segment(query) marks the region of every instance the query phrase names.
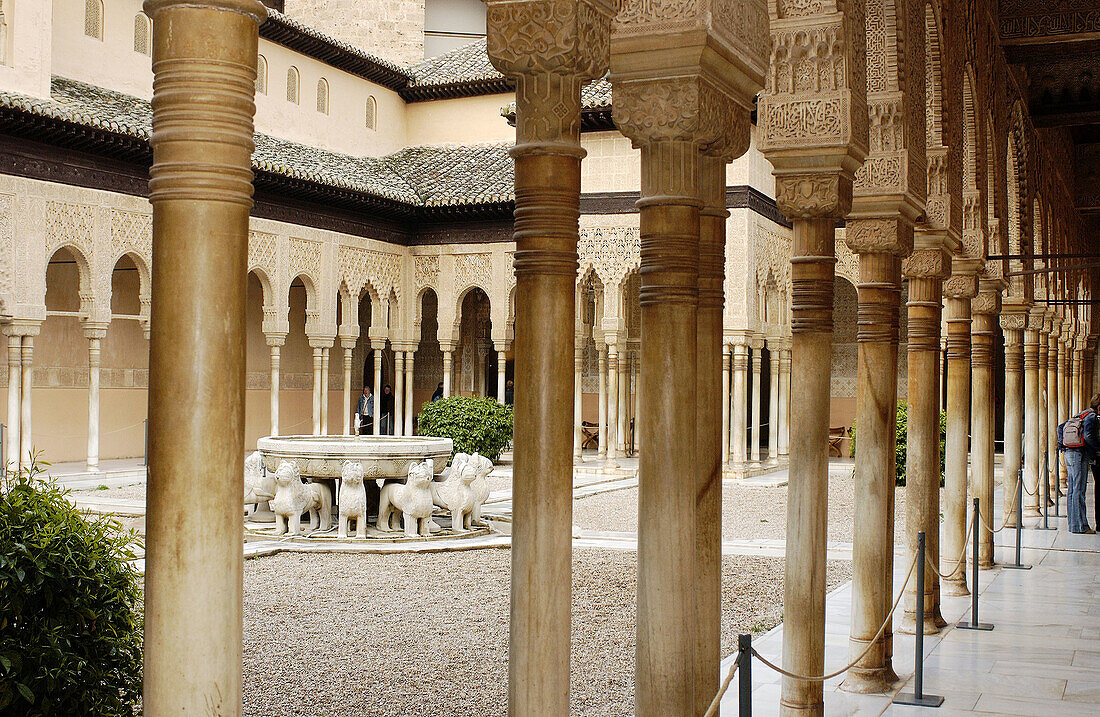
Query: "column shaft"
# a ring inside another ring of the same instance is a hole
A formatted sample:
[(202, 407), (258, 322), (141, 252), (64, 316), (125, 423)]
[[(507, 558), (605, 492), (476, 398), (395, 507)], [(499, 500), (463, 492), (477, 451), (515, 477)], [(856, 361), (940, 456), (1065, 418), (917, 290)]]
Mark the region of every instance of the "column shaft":
[(321, 350), (321, 379), (320, 383), (321, 435), (328, 435), (328, 424), (329, 402), (328, 398), (329, 382), (329, 347), (323, 347)]
[(414, 415), (416, 411), (414, 404), (414, 361), (415, 351), (408, 351), (405, 364), (405, 405), (404, 428), (404, 435), (409, 436), (414, 435), (413, 424)]
[(270, 410), (271, 436), (279, 436), (280, 409), (279, 405), (280, 383), (280, 345), (272, 345), (270, 348), (270, 373), (271, 377), (270, 398)]
[[(1039, 403), (1038, 452), (1039, 457), (1038, 464), (1040, 493), (1038, 498), (1041, 502), (1043, 494), (1042, 483), (1048, 481), (1050, 472), (1048, 448), (1049, 404), (1048, 368), (1049, 356), (1049, 319), (1045, 319), (1045, 329), (1039, 332), (1039, 356), (1038, 383), (1040, 395)], [(1048, 496), (1054, 496), (1052, 491)], [(1045, 505), (1042, 510), (1047, 510)]]
[(1039, 516), (1038, 502), (1040, 493), (1038, 488), (1040, 464), (1039, 453), (1040, 394), (1039, 385), (1039, 332), (1036, 328), (1036, 317), (1033, 313), (1028, 319), (1027, 327), (1024, 333), (1023, 357), (1024, 373), (1024, 399), (1023, 403), (1024, 417), (1024, 517), (1035, 518)]
[(397, 350), (395, 354), (394, 399), (393, 432), (394, 436), (399, 436), (403, 434), (404, 418), (404, 402), (405, 360), (403, 351)]
[(1051, 333), (1048, 340), (1047, 384), (1048, 390), (1047, 434), (1047, 444), (1046, 449), (1049, 459), (1048, 466), (1049, 496), (1055, 501), (1059, 495), (1059, 454), (1057, 450), (1057, 425), (1062, 420), (1060, 407), (1062, 403), (1059, 387), (1060, 380), (1059, 369), (1061, 361), (1061, 346), (1058, 339), (1059, 333), (1056, 327)]
[(1002, 479), (1004, 523), (1008, 527), (1016, 527), (1017, 501), (1017, 487), (1022, 463), (1023, 433), (1023, 369), (1022, 336), (1023, 314), (1002, 314), (1001, 323), (1005, 347), (1004, 434)]
[(768, 463), (774, 465), (778, 463), (779, 449), (779, 372), (779, 349), (769, 347), (769, 415), (768, 438)]
[(734, 469), (743, 469), (746, 462), (746, 431), (747, 378), (748, 362), (747, 346), (740, 344), (733, 344), (732, 367), (733, 379), (730, 434), (731, 454), (731, 463)]
[(352, 418), (354, 413), (353, 409), (351, 385), (352, 367), (352, 358), (353, 348), (349, 348), (345, 347), (343, 351), (343, 395), (341, 409), (343, 416), (342, 435), (352, 435)]
[(89, 471), (98, 470), (99, 452), (100, 408), (100, 337), (89, 337), (88, 355), (89, 359), (88, 418), (87, 467)]
[(449, 349), (443, 349), (442, 353), (443, 387), (443, 394), (446, 399), (451, 396), (452, 388), (452, 351)]
[[(926, 556), (933, 565), (938, 565), (939, 547), (940, 470), (939, 371), (942, 289), (942, 273), (908, 277), (908, 343), (907, 347), (908, 385), (906, 480), (907, 543), (911, 556), (917, 549), (917, 532), (924, 531), (926, 536)], [(914, 580), (907, 589), (904, 629), (922, 629), (927, 634), (935, 633), (944, 624), (937, 605), (938, 579), (933, 571), (925, 570), (925, 586), (918, 586)], [(914, 626), (917, 591), (924, 601), (924, 626)]]
[(373, 352), (373, 366), (374, 370), (373, 381), (373, 393), (374, 394), (372, 419), (374, 436), (382, 435), (381, 416), (382, 392), (382, 346), (375, 346)]
[(150, 717), (201, 714), (240, 715), (242, 700), (242, 513), (246, 360), (247, 245), (252, 188), (253, 115), (259, 23), (267, 16), (264, 6), (256, 0), (146, 0), (145, 11), (152, 17), (154, 85), (152, 131), (153, 160), (149, 185), (153, 213), (152, 308), (149, 396), (149, 483), (146, 548), (143, 710)]
[(497, 354), (497, 399), (500, 404), (505, 404), (506, 378), (506, 354), (504, 346), (499, 346), (496, 348)]
[(21, 355), (21, 401), (20, 424), (21, 455), (24, 466), (31, 464), (33, 455), (32, 410), (33, 375), (33, 350), (34, 335), (25, 335), (22, 340)]
[(3, 467), (5, 471), (19, 468), (21, 447), (20, 434), (21, 384), (21, 356), (22, 336), (18, 334), (9, 334), (8, 339), (8, 382), (7, 429), (5, 452), (5, 460), (7, 465)]
[(642, 197), (639, 201), (641, 245), (641, 361), (640, 392), (642, 409), (641, 442), (645, 449), (639, 456), (638, 599), (635, 712), (640, 717), (692, 714), (695, 708), (693, 664), (695, 629), (696, 573), (692, 557), (696, 551), (696, 490), (683, 490), (685, 477), (698, 475), (696, 434), (697, 391), (669, 392), (669, 386), (697, 386), (699, 205), (695, 192), (700, 154), (691, 142), (665, 139), (641, 146)]
[[(800, 398), (792, 403), (792, 433), (801, 437), (792, 447), (789, 475), (784, 596), (783, 668), (798, 674), (818, 675), (824, 673), (825, 583), (828, 471), (828, 430), (829, 426), (834, 264), (834, 220), (826, 218), (793, 219), (792, 272), (792, 394)], [(783, 677), (781, 689), (781, 715), (823, 714), (823, 684)]]
[(751, 358), (752, 372), (751, 426), (750, 445), (750, 460), (755, 464), (759, 464), (760, 460), (761, 399), (762, 383), (761, 379), (762, 369), (762, 349), (753, 345)]
[(948, 595), (968, 595), (966, 561), (956, 568), (954, 561), (958, 560), (969, 540), (966, 528), (969, 505), (967, 498), (970, 422), (971, 296), (965, 295), (946, 298), (947, 324), (947, 423), (945, 467), (945, 481), (943, 503), (944, 525), (943, 529), (944, 541), (943, 557), (947, 560), (937, 565), (937, 569), (953, 573), (945, 578), (943, 588)]
[(731, 353), (729, 344), (724, 344), (722, 348), (722, 434), (722, 440), (721, 453), (723, 465), (728, 466), (730, 457), (730, 409), (731, 403), (730, 398), (731, 394), (730, 377)]
[(791, 354), (789, 348), (782, 348), (780, 352), (779, 405), (779, 458), (781, 462), (789, 461), (790, 445), (790, 402), (791, 380)]
[(574, 355), (574, 405), (573, 409), (574, 435), (573, 455), (575, 459), (581, 458), (583, 438), (582, 417), (582, 383), (583, 361), (583, 349), (577, 348)]
[(980, 513), (982, 524), (979, 529), (979, 565), (983, 570), (993, 566), (993, 529), (996, 525), (993, 519), (993, 460), (994, 456), (993, 423), (993, 386), (992, 359), (996, 314), (974, 311), (972, 323), (972, 401), (971, 405), (972, 427), (972, 492), (980, 500)]
[(313, 424), (313, 435), (320, 435), (322, 423), (321, 418), (322, 407), (321, 400), (321, 370), (322, 360), (320, 348), (314, 346), (313, 351), (312, 416)]
[(598, 441), (598, 454), (601, 459), (606, 458), (608, 449), (608, 400), (607, 377), (607, 346), (602, 346), (599, 351), (598, 366), (598, 388), (599, 392), (598, 415), (599, 428)]
[[(853, 659), (862, 653), (873, 640), (877, 643), (851, 670), (844, 680), (845, 688), (855, 692), (885, 692), (896, 678), (887, 647), (888, 630), (878, 633), (892, 606), (894, 472), (896, 440), (895, 420), (897, 399), (898, 322), (900, 298), (900, 259), (893, 253), (859, 253), (858, 315), (857, 402), (856, 422), (859, 427), (859, 446), (856, 456), (852, 604), (850, 635), (850, 652)], [(878, 239), (883, 243), (896, 243), (896, 237), (883, 236)]]
[(618, 412), (619, 402), (618, 398), (619, 392), (618, 347), (614, 344), (608, 344), (608, 390), (607, 413), (608, 429), (607, 434), (608, 458), (613, 461), (621, 455), (618, 449)]

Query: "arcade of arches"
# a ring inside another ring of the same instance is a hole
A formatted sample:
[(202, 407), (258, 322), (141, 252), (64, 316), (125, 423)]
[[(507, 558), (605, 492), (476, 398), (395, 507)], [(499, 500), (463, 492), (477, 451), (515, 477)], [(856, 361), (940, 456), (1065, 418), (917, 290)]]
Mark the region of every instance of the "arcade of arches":
[[(259, 0), (145, 0), (154, 31), (151, 214), (143, 199), (3, 177), (28, 221), (26, 295), (7, 304), (9, 450), (24, 457), (38, 443), (78, 460), (134, 453), (141, 412), (132, 396), (148, 387), (151, 488), (147, 563), (145, 709), (151, 714), (187, 713), (215, 689), (239, 705), (240, 650), (176, 650), (178, 644), (239, 646), (241, 578), (239, 487), (244, 448), (266, 432), (348, 432), (352, 399), (364, 382), (394, 386), (397, 431), (412, 432), (417, 409), (441, 381), (446, 392), (500, 397), (504, 380), (516, 381), (509, 702), (512, 715), (569, 714), (571, 474), (583, 444), (582, 421), (597, 427), (596, 461), (637, 453), (639, 493), (636, 713), (640, 716), (703, 714), (719, 685), (721, 475), (771, 463), (789, 464), (783, 664), (795, 674), (824, 673), (826, 514), (830, 428), (859, 425), (850, 640), (855, 661), (844, 688), (884, 693), (893, 681), (892, 630), (940, 630), (940, 596), (969, 589), (962, 572), (910, 584), (903, 616), (889, 622), (894, 564), (892, 491), (897, 401), (908, 401), (907, 551), (923, 530), (933, 566), (964, 545), (968, 494), (981, 500), (979, 567), (993, 567), (994, 453), (1003, 452), (1004, 495), (1013, 495), (1022, 474), (1025, 521), (1038, 517), (1040, 486), (1059, 492), (1057, 464), (1043, 468), (1059, 419), (1085, 404), (1095, 383), (1096, 123), (1100, 111), (1077, 42), (1100, 42), (1094, 8), (1071, 4), (1081, 34), (1063, 38), (1049, 10), (1021, 2), (722, 0), (699, 1), (489, 0), (487, 51), (493, 66), (514, 86), (514, 241), (478, 242), (470, 221), (448, 226), (454, 241), (398, 244), (250, 216), (253, 89), (259, 26), (268, 14)], [(586, 149), (630, 142), (615, 161), (634, 168), (636, 203), (624, 212), (591, 211)], [(822, 682), (783, 677), (779, 711), (786, 716), (823, 714)], [(202, 497), (203, 526), (172, 525), (164, 506), (198, 498), (189, 486), (193, 465), (209, 466), (211, 491)], [(774, 173), (770, 210), (731, 200), (730, 176), (754, 175), (753, 166)], [(589, 137), (593, 85), (608, 85), (615, 136)], [(947, 408), (946, 478), (940, 490), (939, 416)], [(920, 600), (926, 624), (913, 625)]]

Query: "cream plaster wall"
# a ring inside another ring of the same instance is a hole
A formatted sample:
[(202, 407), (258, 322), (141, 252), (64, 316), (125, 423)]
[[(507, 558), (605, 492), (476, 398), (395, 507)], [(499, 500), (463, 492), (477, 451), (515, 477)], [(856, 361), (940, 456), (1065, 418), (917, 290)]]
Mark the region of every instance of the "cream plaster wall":
[(377, 56), (398, 64), (410, 64), (423, 59), (424, 0), (285, 0), (286, 14)]
[(49, 96), (50, 88), (52, 38), (51, 34), (53, 6), (48, 0), (5, 0), (3, 4), (7, 29), (6, 36), (2, 39), (4, 60), (0, 65), (0, 87), (12, 91), (43, 98)]
[(640, 187), (640, 151), (632, 148), (629, 140), (617, 131), (586, 133), (582, 135), (582, 145), (588, 154), (582, 162), (581, 175), (581, 193), (638, 191)]
[(775, 183), (772, 165), (757, 148), (756, 143), (757, 130), (755, 126), (751, 130), (749, 149), (745, 154), (735, 160), (727, 166), (727, 186), (750, 186), (758, 190), (770, 198), (775, 198)]
[(411, 103), (407, 105), (407, 140), (410, 145), (469, 144), (494, 142), (511, 143), (515, 142), (515, 130), (500, 114), (502, 108), (514, 100), (514, 94), (496, 94), (491, 95)]
[(52, 38), (53, 46), (52, 60), (53, 74), (136, 96), (147, 100), (151, 98), (153, 77), (150, 56), (134, 51), (134, 18), (141, 10), (142, 0), (103, 0), (103, 40), (85, 36), (85, 0), (52, 0), (54, 13)]

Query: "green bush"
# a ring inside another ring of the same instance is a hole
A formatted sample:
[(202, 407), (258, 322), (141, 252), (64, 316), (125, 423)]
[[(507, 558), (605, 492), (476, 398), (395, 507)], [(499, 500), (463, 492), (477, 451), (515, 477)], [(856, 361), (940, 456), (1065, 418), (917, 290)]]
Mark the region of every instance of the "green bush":
[(424, 404), (419, 415), (418, 435), (448, 437), (454, 441), (453, 454), (458, 452), (467, 453), (477, 452), (495, 462), (505, 447), (511, 442), (513, 434), (513, 411), (511, 406), (503, 405), (493, 399), (456, 396)]
[(122, 532), (118, 522), (104, 518), (88, 519), (66, 499), (62, 490), (39, 476), (41, 470), (36, 462), (30, 469), (9, 472), (0, 488), (0, 715), (63, 715), (132, 716), (139, 710), (142, 681), (142, 621), (140, 575), (127, 560), (132, 558), (132, 534)]
[[(896, 485), (906, 485), (907, 428), (907, 404), (899, 401), (896, 412), (896, 448), (895, 481)], [(940, 481), (942, 486), (945, 468), (946, 432), (946, 412), (941, 411), (939, 416), (940, 432), (940, 445), (939, 449), (940, 463)], [(851, 457), (855, 457), (856, 451), (856, 426), (853, 424), (850, 430), (849, 452)]]

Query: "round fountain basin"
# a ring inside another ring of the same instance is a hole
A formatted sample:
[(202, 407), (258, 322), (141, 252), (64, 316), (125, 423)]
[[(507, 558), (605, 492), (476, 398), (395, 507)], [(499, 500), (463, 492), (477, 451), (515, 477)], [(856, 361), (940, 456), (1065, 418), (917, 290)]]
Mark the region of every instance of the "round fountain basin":
[(296, 464), (302, 476), (308, 478), (339, 478), (345, 461), (358, 461), (362, 466), (365, 480), (388, 479), (405, 479), (412, 464), (432, 459), (435, 474), (439, 475), (446, 467), (453, 449), (453, 441), (449, 438), (417, 436), (404, 437), (386, 436), (328, 436), (296, 435), (292, 436), (270, 436), (259, 439), (257, 443), (265, 468), (269, 471), (276, 471), (280, 463), (285, 460)]

